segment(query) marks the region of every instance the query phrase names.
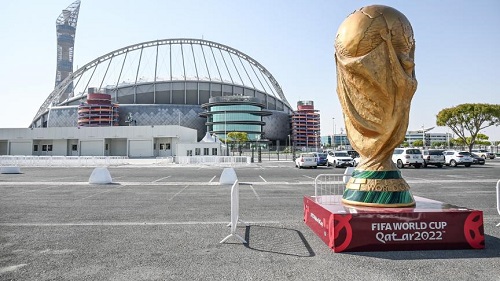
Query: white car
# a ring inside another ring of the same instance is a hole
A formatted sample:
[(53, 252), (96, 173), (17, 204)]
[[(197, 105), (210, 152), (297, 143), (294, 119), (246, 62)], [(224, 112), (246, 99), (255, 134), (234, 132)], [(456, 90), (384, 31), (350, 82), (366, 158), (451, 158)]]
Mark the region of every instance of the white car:
[(396, 148), (393, 153), (392, 158), (392, 160), (400, 170), (406, 166), (413, 166), (418, 169), (424, 165), (424, 160), (422, 156), (422, 152), (418, 149), (414, 148)]
[(351, 156), (345, 151), (328, 151), (327, 162), (327, 166), (342, 167), (354, 167), (354, 162)]
[(312, 153), (301, 153), (295, 160), (295, 166), (299, 168), (300, 169), (305, 167), (316, 168), (317, 168), (317, 160), (316, 156)]
[(429, 165), (433, 165), (439, 168), (442, 168), (445, 163), (445, 158), (444, 153), (443, 155), (444, 150), (432, 149), (428, 150), (424, 150), (422, 151), (424, 162), (423, 166), (426, 167)]
[(443, 153), (445, 156), (445, 164), (448, 166), (455, 167), (458, 165), (464, 165), (465, 167), (469, 167), (473, 164), (473, 159), (470, 153), (466, 151), (444, 151)]
[(472, 152), (476, 154), (485, 159), (489, 158), (490, 159), (494, 159), (496, 155), (494, 153), (487, 151), (489, 150), (479, 149), (472, 149)]

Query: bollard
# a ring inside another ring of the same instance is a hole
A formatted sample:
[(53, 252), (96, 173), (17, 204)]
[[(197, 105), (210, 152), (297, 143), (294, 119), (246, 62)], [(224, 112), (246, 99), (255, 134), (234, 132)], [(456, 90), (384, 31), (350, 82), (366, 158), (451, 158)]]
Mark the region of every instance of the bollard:
[(89, 179), (89, 184), (108, 184), (112, 183), (112, 178), (107, 168), (105, 167), (96, 167), (93, 171)]

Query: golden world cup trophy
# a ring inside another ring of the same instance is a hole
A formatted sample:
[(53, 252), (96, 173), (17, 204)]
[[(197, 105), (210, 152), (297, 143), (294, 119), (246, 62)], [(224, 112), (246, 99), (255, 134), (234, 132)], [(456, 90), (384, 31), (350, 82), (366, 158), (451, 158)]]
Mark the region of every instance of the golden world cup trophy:
[(415, 202), (408, 185), (391, 159), (393, 150), (404, 141), (409, 119), (410, 104), (417, 87), (417, 83), (414, 70), (414, 56), (415, 46), (413, 30), (406, 16), (390, 6), (372, 5), (360, 9), (349, 15), (339, 27), (335, 41), (335, 54), (337, 74), (337, 92), (343, 111), (347, 135), (353, 148), (359, 152), (361, 159), (346, 187), (342, 200), (344, 204), (378, 207), (397, 207), (414, 206)]

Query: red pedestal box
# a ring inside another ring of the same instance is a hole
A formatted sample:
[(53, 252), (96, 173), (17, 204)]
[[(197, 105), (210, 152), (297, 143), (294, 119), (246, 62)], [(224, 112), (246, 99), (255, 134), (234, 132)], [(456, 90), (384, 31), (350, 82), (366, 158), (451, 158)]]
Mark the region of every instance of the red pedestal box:
[(456, 206), (437, 201), (415, 196), (416, 206), (403, 208), (380, 208), (351, 206), (340, 203), (323, 203), (327, 202), (340, 202), (341, 195), (331, 195), (333, 196), (304, 197), (304, 221), (334, 252), (355, 251), (388, 251), (411, 250), (462, 249), (483, 249), (485, 245), (484, 239), (483, 212)]

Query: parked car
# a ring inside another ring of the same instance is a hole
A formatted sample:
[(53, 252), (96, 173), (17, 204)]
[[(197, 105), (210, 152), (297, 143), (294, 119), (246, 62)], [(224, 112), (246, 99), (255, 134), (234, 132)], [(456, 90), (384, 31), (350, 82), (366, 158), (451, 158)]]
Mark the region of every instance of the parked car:
[(437, 168), (442, 168), (445, 163), (445, 158), (444, 153), (443, 155), (444, 150), (432, 149), (428, 150), (423, 150), (422, 153), (424, 162), (422, 166), (426, 167), (429, 165), (433, 165), (439, 167)]
[(495, 153), (487, 151), (488, 150), (480, 149), (472, 149), (471, 151), (484, 159), (490, 158), (488, 159), (494, 159), (496, 155), (495, 154)]
[(345, 151), (328, 151), (327, 162), (328, 160), (327, 166), (340, 167), (352, 167), (354, 166), (354, 162), (351, 156)]
[(472, 158), (470, 153), (466, 151), (446, 151), (442, 153), (445, 155), (445, 164), (448, 166), (456, 167), (458, 165), (464, 165), (465, 167), (469, 167), (471, 166), (473, 162), (473, 158)]
[(484, 165), (486, 161), (483, 157), (475, 153), (471, 153), (472, 159), (473, 157), (473, 163), (471, 164), (475, 164)]
[(327, 159), (327, 153), (317, 152), (313, 152), (313, 153), (317, 159), (317, 165), (320, 166), (326, 166), (328, 162)]
[(300, 169), (305, 167), (316, 168), (317, 168), (317, 161), (316, 156), (312, 153), (301, 153), (295, 160), (295, 166), (299, 168)]
[(396, 148), (393, 153), (392, 158), (392, 160), (400, 170), (406, 166), (414, 166), (415, 168), (419, 168), (424, 164), (424, 160), (422, 156), (422, 152), (418, 149), (414, 148)]
[(354, 167), (357, 167), (360, 162), (361, 159), (359, 155), (357, 158), (356, 156), (353, 160), (354, 163)]
[(358, 152), (354, 150), (348, 150), (346, 151), (351, 157), (352, 158), (354, 159), (360, 156)]

